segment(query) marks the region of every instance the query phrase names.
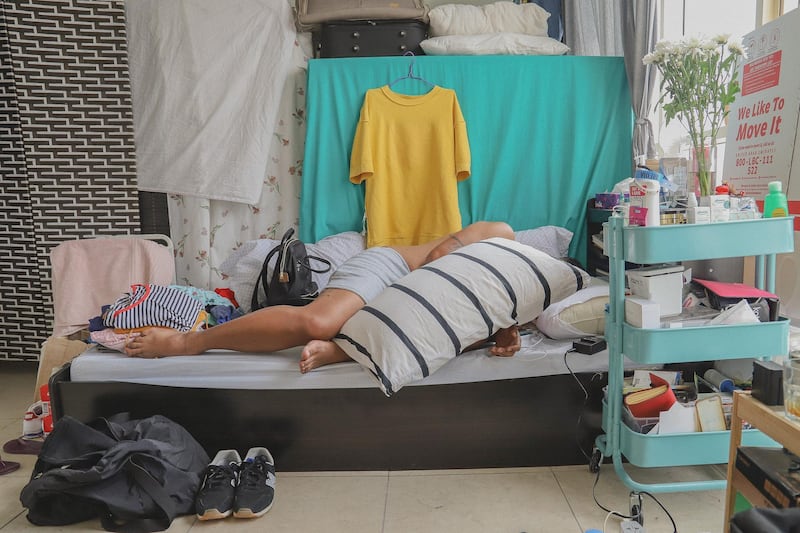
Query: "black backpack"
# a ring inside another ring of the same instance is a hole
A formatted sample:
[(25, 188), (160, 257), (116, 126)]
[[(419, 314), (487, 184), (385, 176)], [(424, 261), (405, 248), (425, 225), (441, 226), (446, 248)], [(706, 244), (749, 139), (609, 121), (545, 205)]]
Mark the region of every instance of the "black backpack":
[[(309, 303), (319, 295), (317, 283), (312, 280), (312, 272), (321, 273), (328, 272), (331, 268), (331, 264), (328, 260), (315, 256), (309, 255), (303, 242), (293, 237), (294, 229), (290, 228), (283, 236), (280, 243), (269, 252), (264, 261), (251, 298), (251, 310), (255, 311), (264, 307), (278, 305), (288, 305), (301, 306)], [(271, 278), (268, 271), (268, 264), (276, 253), (277, 257)], [(317, 269), (310, 267), (310, 259), (325, 264), (322, 268)], [(264, 302), (259, 302), (259, 288), (263, 288), (265, 298)]]
[(158, 415), (140, 420), (132, 420), (125, 412), (108, 418), (100, 418), (87, 425), (67, 415), (59, 419), (45, 440), (29, 481), (20, 494), (21, 505), (28, 509), (27, 519), (35, 525), (48, 526), (66, 525), (98, 518), (106, 531), (146, 532), (166, 530), (175, 516), (194, 513), (194, 500), (209, 460), (208, 455), (186, 429), (165, 417)]

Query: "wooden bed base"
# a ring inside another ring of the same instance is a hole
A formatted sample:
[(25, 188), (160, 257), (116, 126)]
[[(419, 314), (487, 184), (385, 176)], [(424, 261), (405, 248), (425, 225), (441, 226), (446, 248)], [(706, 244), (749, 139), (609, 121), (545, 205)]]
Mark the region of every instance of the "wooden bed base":
[(251, 446), (265, 446), (273, 453), (279, 471), (365, 471), (545, 466), (587, 463), (595, 436), (600, 433), (602, 389), (608, 375), (576, 374), (589, 393), (588, 400), (571, 374), (450, 385), (410, 386), (391, 398), (385, 398), (378, 389), (247, 390), (168, 387), (117, 382), (71, 382), (68, 364), (50, 378), (51, 406), (56, 420), (66, 414), (85, 422), (100, 417), (128, 411), (134, 419), (161, 414), (183, 425), (212, 456), (220, 449), (236, 449), (243, 454)]

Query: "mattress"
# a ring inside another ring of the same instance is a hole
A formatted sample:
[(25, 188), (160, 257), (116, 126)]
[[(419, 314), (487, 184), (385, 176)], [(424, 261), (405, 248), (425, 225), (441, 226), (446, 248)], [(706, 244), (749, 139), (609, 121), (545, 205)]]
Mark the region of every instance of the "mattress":
[[(73, 382), (113, 381), (177, 387), (231, 389), (320, 389), (343, 388), (378, 388), (377, 380), (356, 362), (338, 363), (321, 367), (303, 375), (298, 370), (301, 347), (268, 354), (243, 353), (223, 350), (216, 350), (195, 356), (182, 356), (153, 359), (134, 358), (94, 345), (72, 361), (70, 374)], [(486, 347), (465, 353), (447, 363), (435, 373), (408, 386), (462, 383), (564, 374), (570, 371), (584, 373), (608, 371), (608, 350), (591, 355), (572, 353), (567, 355), (567, 368), (563, 354), (572, 347), (572, 341), (552, 340), (537, 332), (522, 336), (522, 349), (514, 357), (504, 358), (491, 356)], [(625, 369), (649, 367), (626, 360)]]

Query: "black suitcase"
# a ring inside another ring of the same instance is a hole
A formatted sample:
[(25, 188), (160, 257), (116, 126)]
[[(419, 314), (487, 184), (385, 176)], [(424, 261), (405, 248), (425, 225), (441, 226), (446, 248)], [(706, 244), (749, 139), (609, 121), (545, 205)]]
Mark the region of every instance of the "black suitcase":
[(319, 32), (315, 32), (316, 57), (322, 58), (402, 55), (409, 51), (417, 55), (424, 55), (419, 43), (427, 38), (427, 24), (417, 20), (354, 20), (352, 21), (339, 21), (322, 24)]

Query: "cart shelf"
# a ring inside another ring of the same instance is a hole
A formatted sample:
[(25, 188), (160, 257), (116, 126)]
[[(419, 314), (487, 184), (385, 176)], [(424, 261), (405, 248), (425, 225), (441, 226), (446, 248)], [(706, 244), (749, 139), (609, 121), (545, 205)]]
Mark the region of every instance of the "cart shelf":
[[(756, 255), (756, 284), (774, 287), (775, 254), (792, 252), (794, 248), (793, 217), (700, 224), (648, 227), (624, 227), (621, 215), (615, 214), (604, 225), (604, 247), (609, 259), (609, 305), (606, 317), (606, 335), (609, 352), (608, 398), (603, 405), (603, 434), (596, 439), (597, 451), (603, 456), (611, 457), (618, 476), (630, 488), (641, 491), (665, 492), (724, 489), (725, 480), (717, 480), (643, 484), (632, 479), (624, 469), (623, 456), (631, 464), (648, 467), (726, 463), (731, 431), (653, 435), (638, 433), (622, 422), (622, 389), (625, 357), (643, 364), (674, 363), (755, 357), (785, 356), (789, 350), (789, 320), (785, 318), (765, 323), (649, 329), (635, 328), (624, 321), (624, 283), (626, 262), (647, 264)], [(778, 446), (775, 442), (756, 430), (745, 430), (743, 436), (745, 444), (757, 446)]]
[(628, 324), (623, 324), (623, 340), (622, 351), (629, 358), (640, 363), (660, 363), (665, 361), (681, 363), (702, 360), (714, 360), (772, 356), (786, 354), (789, 350), (789, 319), (782, 317), (778, 321), (747, 324), (651, 329), (637, 328)]

